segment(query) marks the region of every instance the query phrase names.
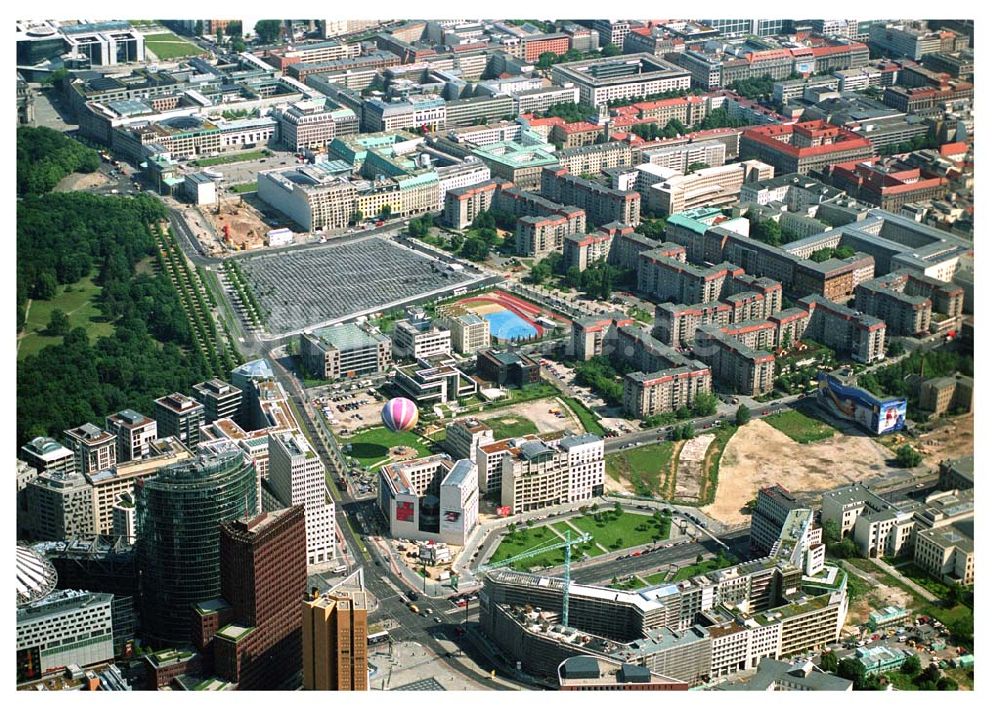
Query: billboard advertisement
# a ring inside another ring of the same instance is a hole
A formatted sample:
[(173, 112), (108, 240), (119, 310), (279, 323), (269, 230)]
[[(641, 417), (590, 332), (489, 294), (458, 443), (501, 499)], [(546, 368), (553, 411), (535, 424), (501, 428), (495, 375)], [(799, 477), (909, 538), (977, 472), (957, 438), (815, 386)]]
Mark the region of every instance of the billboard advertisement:
[(414, 521), (414, 505), (412, 501), (398, 501), (396, 504), (396, 520), (411, 523)]
[(442, 510), (440, 520), (440, 526), (441, 532), (451, 531), (452, 532), (462, 532), (462, 511), (454, 511)]
[(821, 372), (818, 377), (820, 400), (833, 412), (839, 416), (856, 422), (873, 434), (880, 434), (902, 430), (905, 426), (906, 400), (898, 398), (882, 399), (876, 397), (866, 390), (846, 384), (837, 377)]

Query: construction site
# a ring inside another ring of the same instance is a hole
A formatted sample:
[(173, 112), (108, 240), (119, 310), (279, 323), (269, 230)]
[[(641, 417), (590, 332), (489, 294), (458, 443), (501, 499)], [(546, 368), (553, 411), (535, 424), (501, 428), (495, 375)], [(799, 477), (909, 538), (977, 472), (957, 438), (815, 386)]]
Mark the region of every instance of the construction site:
[(219, 240), (231, 251), (246, 251), (265, 247), (267, 233), (270, 229), (265, 222), (262, 214), (239, 196), (228, 199), (220, 199), (214, 205), (199, 207), (198, 211), (209, 225), (214, 233), (216, 248)]

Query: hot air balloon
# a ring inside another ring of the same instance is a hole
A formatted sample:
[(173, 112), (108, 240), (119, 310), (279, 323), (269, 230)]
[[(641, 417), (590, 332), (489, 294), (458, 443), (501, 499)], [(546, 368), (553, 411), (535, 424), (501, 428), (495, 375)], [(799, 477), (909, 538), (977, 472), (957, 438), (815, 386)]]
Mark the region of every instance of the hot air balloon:
[(418, 410), (415, 403), (407, 398), (397, 397), (386, 403), (381, 412), (381, 417), (384, 424), (389, 430), (395, 432), (412, 430), (418, 422)]

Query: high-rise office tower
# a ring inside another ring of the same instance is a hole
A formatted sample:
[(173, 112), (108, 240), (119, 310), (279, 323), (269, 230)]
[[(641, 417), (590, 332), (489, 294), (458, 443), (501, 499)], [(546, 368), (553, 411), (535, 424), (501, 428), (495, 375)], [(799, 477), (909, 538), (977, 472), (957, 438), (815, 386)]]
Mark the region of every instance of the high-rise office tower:
[(192, 603), (218, 597), (221, 593), (219, 524), (255, 514), (259, 511), (255, 466), (240, 448), (230, 442), (222, 440), (199, 446), (195, 458), (165, 467), (155, 475), (136, 484), (138, 542), (138, 558), (142, 572), (143, 608), (143, 627), (147, 636), (159, 642), (170, 644), (187, 643), (190, 637)]
[(367, 620), (368, 606), (363, 584), (363, 569), (350, 576), (359, 580), (358, 586), (351, 586), (348, 580), (322, 596), (317, 591), (302, 603), (303, 679), (303, 688), (307, 690), (368, 690), (367, 645)]
[(305, 555), (306, 539), (304, 508), (296, 506), (222, 524), (220, 531), (221, 585), (222, 596), (231, 607), (231, 623), (218, 630), (213, 639), (216, 674), (236, 683), (240, 689), (276, 689), (301, 669), (302, 644), (301, 640), (302, 618), (300, 607), (307, 576)]

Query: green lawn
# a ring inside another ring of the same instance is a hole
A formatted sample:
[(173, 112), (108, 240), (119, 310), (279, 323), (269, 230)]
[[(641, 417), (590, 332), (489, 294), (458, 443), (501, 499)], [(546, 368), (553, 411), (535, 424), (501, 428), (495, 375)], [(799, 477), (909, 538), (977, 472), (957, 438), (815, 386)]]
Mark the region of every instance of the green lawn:
[(62, 336), (48, 336), (41, 333), (47, 327), (52, 311), (57, 308), (61, 309), (69, 316), (70, 328), (82, 327), (86, 329), (92, 342), (101, 336), (111, 335), (114, 326), (104, 320), (94, 301), (102, 289), (88, 277), (70, 286), (71, 290), (66, 292), (66, 286), (58, 285), (55, 296), (51, 301), (32, 300), (27, 316), (23, 337), (19, 340), (18, 359), (36, 353), (46, 346), (62, 342)]
[(413, 432), (391, 432), (382, 425), (375, 428), (341, 441), (342, 448), (348, 444), (352, 445), (350, 451), (344, 450), (345, 456), (356, 458), (362, 468), (368, 468), (388, 458), (390, 449), (395, 446), (400, 445), (412, 447), (417, 450), (417, 457), (428, 456), (431, 452), (427, 445)]
[(943, 599), (947, 597), (949, 589), (948, 585), (942, 582), (932, 578), (922, 569), (911, 562), (900, 565), (893, 565), (899, 573), (924, 588), (929, 592)]
[(668, 571), (663, 571), (650, 575), (644, 575), (643, 577), (647, 580), (650, 585), (655, 585), (663, 583), (668, 575)]
[[(263, 150), (257, 150), (232, 154), (209, 157), (192, 161), (192, 165), (199, 167), (208, 167), (218, 165), (257, 160), (267, 157), (270, 153)], [(256, 189), (256, 183), (253, 188)]]
[[(498, 562), (540, 546), (558, 543), (563, 538), (555, 532), (561, 533), (570, 529), (564, 524), (553, 524), (551, 528), (544, 524), (506, 535), (490, 559), (491, 563)], [(525, 571), (538, 566), (545, 568), (555, 566), (564, 562), (564, 550), (559, 548), (527, 558), (510, 565), (513, 570)], [(575, 561), (581, 559), (583, 551), (592, 555), (599, 552), (592, 541), (582, 546), (574, 546), (571, 559)], [(573, 532), (574, 537), (579, 533)]]
[[(625, 512), (616, 517), (612, 511), (599, 512), (603, 521), (596, 521), (593, 514), (576, 517), (570, 521), (580, 530), (591, 534), (595, 541), (609, 550), (615, 550), (650, 543), (655, 540), (663, 540), (669, 537), (669, 524), (663, 536), (659, 536), (651, 516)], [(616, 544), (621, 539), (621, 545)]]
[(793, 410), (764, 417), (764, 421), (787, 435), (800, 444), (807, 444), (832, 437), (835, 432), (833, 428), (820, 421)]
[(736, 562), (722, 555), (715, 557), (706, 559), (699, 563), (679, 568), (675, 575), (671, 578), (671, 582), (677, 582), (685, 580), (698, 575), (732, 566)]
[(496, 440), (522, 436), (529, 434), (534, 434), (538, 432), (535, 423), (519, 415), (506, 415), (483, 420), (483, 423), (493, 430), (494, 438)]
[(170, 32), (145, 35), (145, 46), (161, 60), (167, 60), (184, 57), (196, 56), (202, 54), (203, 50), (191, 43)]
[(229, 191), (234, 193), (241, 194), (252, 192), (256, 192), (258, 183), (254, 182), (249, 183), (237, 184), (230, 187)]
[(608, 587), (621, 590), (634, 590), (647, 587), (648, 583), (647, 579), (636, 576), (632, 577), (632, 578), (612, 584)]
[(670, 466), (674, 449), (673, 442), (663, 442), (611, 454), (607, 457), (606, 465), (616, 479), (630, 481), (634, 492), (642, 497), (657, 494), (664, 494), (661, 485), (663, 468)]
[(592, 411), (574, 398), (565, 398), (561, 400), (577, 415), (587, 432), (600, 436), (604, 435), (605, 431)]

